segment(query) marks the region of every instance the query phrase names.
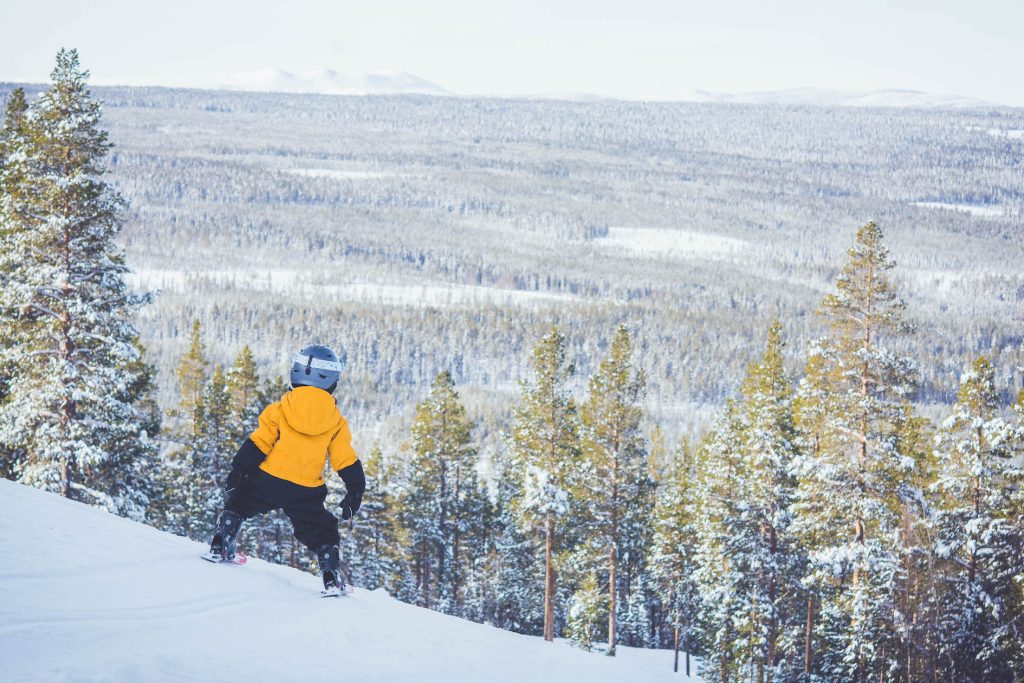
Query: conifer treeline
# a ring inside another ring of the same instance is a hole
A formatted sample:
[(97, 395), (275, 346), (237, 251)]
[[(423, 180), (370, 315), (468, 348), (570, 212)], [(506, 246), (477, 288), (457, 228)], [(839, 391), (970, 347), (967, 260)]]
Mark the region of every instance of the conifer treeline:
[[(617, 644), (678, 647), (700, 656), (707, 681), (1021, 681), (1024, 664), (1024, 392), (1008, 407), (989, 360), (979, 356), (961, 377), (957, 402), (941, 425), (915, 415), (912, 402), (919, 379), (913, 360), (891, 352), (890, 340), (913, 332), (889, 276), (893, 267), (877, 224), (860, 228), (849, 259), (819, 310), (831, 331), (809, 350), (801, 377), (788, 377), (784, 367), (784, 327), (773, 323), (735, 398), (725, 405), (709, 434), (669, 449), (644, 415), (645, 377), (635, 361), (629, 330), (618, 327), (581, 398), (567, 340), (556, 327), (537, 343), (504, 440), (484, 477), (470, 419), (449, 373), (442, 370), (417, 408), (407, 445), (387, 444), (363, 455), (369, 486), (363, 507), (344, 533), (342, 555), (352, 582), (422, 606), (523, 633), (561, 637), (614, 655)], [(123, 221), (123, 202), (101, 176), (108, 145), (75, 52), (60, 52), (52, 89), (30, 106), (18, 92), (11, 98), (0, 141), (0, 272), (5, 280), (0, 301), (0, 467), (4, 476), (43, 487), (205, 542), (220, 506), (224, 476), (236, 446), (254, 429), (259, 409), (288, 390), (282, 381), (259, 378), (250, 349), (243, 348), (231, 368), (211, 366), (197, 321), (178, 373), (179, 403), (162, 417), (153, 400), (153, 371), (144, 362), (130, 317), (145, 301), (124, 287), (125, 261), (113, 241)], [(256, 556), (301, 567), (310, 563), (281, 514), (246, 522), (241, 543)], [(331, 478), (332, 501), (340, 501), (340, 482)]]
[[(633, 357), (632, 338), (625, 326), (616, 330), (581, 402), (573, 396), (574, 370), (563, 334), (555, 327), (532, 350), (533, 375), (522, 384), (504, 447), (493, 457), (491, 477), (482, 478), (471, 423), (448, 371), (440, 373), (416, 411), (407, 446), (377, 447), (365, 458), (369, 484), (365, 506), (343, 536), (343, 557), (353, 582), (422, 606), (523, 633), (570, 638), (582, 647), (614, 654), (616, 645), (677, 648), (700, 656), (707, 681), (1017, 681), (1024, 662), (1021, 637), (1024, 623), (1024, 391), (1014, 407), (1001, 405), (992, 365), (982, 356), (962, 376), (958, 404), (939, 426), (913, 413), (914, 365), (885, 349), (893, 335), (913, 333), (887, 275), (893, 267), (876, 224), (860, 228), (835, 290), (820, 306), (832, 332), (809, 350), (802, 378), (789, 377), (784, 369), (784, 326), (772, 323), (763, 352), (751, 363), (737, 396), (723, 408), (711, 431), (692, 446), (687, 439), (670, 451), (656, 429), (648, 439), (643, 412), (644, 378)], [(233, 444), (217, 450), (218, 424), (238, 422), (237, 439), (255, 424), (255, 406), (285, 389), (258, 381), (246, 350), (228, 373), (205, 370), (198, 322), (180, 372), (182, 405), (169, 421), (222, 396), (224, 418), (201, 417), (177, 428), (194, 445), (171, 454), (170, 467), (207, 485), (209, 509), (178, 507), (182, 520), (198, 520), (203, 528), (168, 527), (204, 539), (212, 521), (217, 482)], [(259, 554), (300, 566), (305, 562), (278, 518), (249, 522), (245, 543)], [(226, 384), (265, 388), (242, 394), (218, 389)], [(198, 484), (181, 479), (171, 490), (189, 491)]]

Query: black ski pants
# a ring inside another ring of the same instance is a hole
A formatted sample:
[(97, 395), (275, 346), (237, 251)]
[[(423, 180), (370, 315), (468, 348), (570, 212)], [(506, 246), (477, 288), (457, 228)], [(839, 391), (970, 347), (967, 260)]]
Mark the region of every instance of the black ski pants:
[(294, 535), (301, 543), (314, 551), (324, 544), (337, 545), (340, 541), (337, 518), (323, 506), (328, 492), (326, 485), (315, 487), (306, 487), (273, 476), (257, 468), (243, 479), (225, 504), (225, 508), (246, 519), (277, 509), (283, 509), (293, 525)]

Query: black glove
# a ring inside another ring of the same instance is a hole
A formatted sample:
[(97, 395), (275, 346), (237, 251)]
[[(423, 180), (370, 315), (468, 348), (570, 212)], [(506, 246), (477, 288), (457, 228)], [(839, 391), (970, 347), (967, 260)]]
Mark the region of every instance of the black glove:
[(232, 462), (232, 468), (225, 481), (225, 498), (228, 499), (233, 492), (235, 492), (245, 478), (264, 461), (266, 457), (250, 439), (246, 439), (239, 448)]
[(358, 510), (361, 504), (362, 495), (366, 487), (365, 475), (360, 461), (356, 460), (353, 464), (337, 471), (345, 484), (347, 492), (341, 504), (341, 514), (343, 520), (349, 520)]
[(358, 510), (361, 504), (361, 494), (354, 494), (350, 492), (346, 494), (341, 503), (341, 515), (343, 520), (350, 520)]

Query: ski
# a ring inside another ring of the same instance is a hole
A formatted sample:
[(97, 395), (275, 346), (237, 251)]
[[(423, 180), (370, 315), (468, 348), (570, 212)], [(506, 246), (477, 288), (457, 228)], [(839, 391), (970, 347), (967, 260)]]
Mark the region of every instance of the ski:
[(342, 587), (334, 586), (321, 590), (320, 597), (341, 597), (350, 595), (354, 592), (354, 588), (347, 584)]
[(202, 559), (212, 563), (228, 563), (240, 565), (246, 564), (248, 559), (244, 553), (238, 552), (231, 558), (227, 559), (218, 554), (214, 554), (208, 551), (200, 556)]

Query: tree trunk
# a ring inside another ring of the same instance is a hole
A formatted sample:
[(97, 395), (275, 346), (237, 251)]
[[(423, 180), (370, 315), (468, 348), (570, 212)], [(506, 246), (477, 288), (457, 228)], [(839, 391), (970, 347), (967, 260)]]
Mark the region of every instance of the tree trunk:
[(610, 576), (609, 581), (610, 585), (609, 590), (609, 611), (608, 634), (608, 656), (615, 656), (617, 611), (616, 604), (616, 583), (617, 579), (616, 572), (617, 566), (616, 549), (613, 541), (609, 551), (609, 564)]
[(543, 631), (545, 640), (551, 642), (554, 638), (554, 605), (555, 577), (553, 564), (554, 522), (553, 516), (549, 512), (546, 518), (545, 566), (544, 626)]
[(812, 642), (812, 638), (814, 618), (814, 613), (813, 596), (809, 595), (807, 603), (807, 612), (805, 634), (804, 673), (805, 677), (809, 677), (811, 670)]
[(680, 644), (680, 625), (677, 617), (674, 627), (674, 661), (673, 672), (677, 673), (678, 671)]

